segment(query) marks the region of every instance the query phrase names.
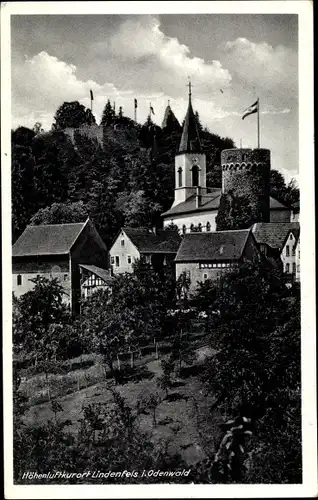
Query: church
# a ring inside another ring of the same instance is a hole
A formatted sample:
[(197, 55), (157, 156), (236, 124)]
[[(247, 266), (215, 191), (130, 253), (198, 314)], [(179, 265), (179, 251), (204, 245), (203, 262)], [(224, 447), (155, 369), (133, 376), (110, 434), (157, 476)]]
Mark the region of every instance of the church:
[(291, 218), (291, 210), (269, 195), (270, 155), (270, 151), (266, 149), (258, 149), (238, 148), (223, 150), (221, 154), (222, 180), (222, 188), (218, 187), (207, 188), (206, 181), (206, 156), (202, 148), (195, 115), (192, 105), (191, 83), (189, 86), (189, 98), (188, 107), (183, 127), (181, 141), (175, 159), (175, 183), (174, 200), (170, 209), (162, 214), (164, 228), (172, 224), (176, 225), (183, 234), (191, 232), (203, 232), (216, 231), (216, 220), (222, 194), (234, 194), (248, 196), (257, 207), (262, 215), (262, 222), (289, 222)]

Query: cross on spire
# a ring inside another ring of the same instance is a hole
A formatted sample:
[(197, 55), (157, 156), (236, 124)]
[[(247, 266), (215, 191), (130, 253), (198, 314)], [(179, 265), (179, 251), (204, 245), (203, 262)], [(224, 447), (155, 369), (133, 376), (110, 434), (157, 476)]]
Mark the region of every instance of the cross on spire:
[(190, 77), (188, 77), (189, 81), (187, 85), (189, 89), (189, 97), (191, 97), (192, 93), (191, 91), (192, 87), (192, 86), (191, 82)]

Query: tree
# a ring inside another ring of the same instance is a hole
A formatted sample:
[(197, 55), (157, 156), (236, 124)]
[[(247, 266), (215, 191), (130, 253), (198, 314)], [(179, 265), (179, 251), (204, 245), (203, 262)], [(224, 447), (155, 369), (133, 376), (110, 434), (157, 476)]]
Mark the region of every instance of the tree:
[(110, 100), (108, 99), (103, 111), (101, 122), (101, 125), (106, 127), (112, 125), (114, 122), (115, 116), (115, 112), (111, 105)]
[(82, 201), (77, 202), (69, 203), (54, 203), (49, 207), (41, 209), (31, 218), (30, 223), (32, 225), (55, 224), (62, 224), (80, 222), (84, 222), (88, 216), (88, 212), (86, 207)]
[[(14, 343), (19, 352), (24, 352), (31, 353), (35, 362), (41, 359), (47, 360), (62, 356), (65, 346), (65, 340), (64, 336), (70, 337), (66, 327), (70, 322), (70, 315), (66, 305), (63, 302), (64, 289), (59, 283), (57, 278), (52, 278), (48, 279), (42, 276), (39, 276), (33, 280), (34, 288), (14, 301), (16, 310), (13, 326), (13, 335)], [(73, 339), (69, 337), (69, 342), (71, 343)]]
[(118, 199), (118, 207), (120, 207), (120, 212), (123, 214), (125, 225), (133, 227), (147, 226), (152, 227), (155, 223), (162, 212), (162, 207), (157, 203), (146, 197), (144, 191), (140, 190), (138, 191), (120, 195)]
[(216, 220), (217, 231), (243, 229), (250, 227), (253, 223), (261, 221), (262, 219), (258, 205), (254, 203), (251, 199), (245, 196), (232, 195), (234, 193), (230, 192), (221, 195), (220, 204)]
[(11, 132), (12, 142), (13, 145), (17, 145), (21, 146), (30, 147), (33, 139), (35, 136), (35, 131), (30, 129), (26, 127), (21, 126)]
[[(204, 378), (207, 389), (215, 394), (215, 403), (225, 414), (233, 417), (244, 416), (251, 419), (257, 430), (252, 450), (252, 465), (244, 480), (251, 482), (270, 482), (276, 482), (278, 478), (283, 478), (283, 482), (291, 482), (300, 477), (300, 431), (301, 427), (300, 414), (300, 302), (299, 297), (288, 297), (287, 290), (279, 273), (261, 264), (246, 264), (240, 266), (232, 272), (222, 277), (214, 304), (220, 312), (220, 320), (213, 339), (213, 347), (218, 351), (213, 357), (206, 361)], [(276, 454), (280, 455), (280, 462), (287, 465), (276, 472)], [(286, 424), (294, 434), (293, 443), (286, 437)], [(276, 437), (282, 435), (283, 439), (278, 441)], [(267, 459), (272, 462), (265, 465)]]
[(77, 128), (84, 124), (90, 125), (96, 122), (95, 118), (90, 109), (86, 108), (76, 100), (71, 102), (64, 102), (58, 109), (54, 117), (55, 122), (53, 125), (54, 129), (62, 130), (69, 127), (73, 128)]
[(270, 174), (270, 192), (272, 196), (289, 207), (298, 202), (299, 202), (299, 189), (294, 178), (286, 185), (284, 177), (280, 172), (274, 169), (271, 169)]
[(166, 398), (168, 395), (168, 390), (171, 388), (172, 384), (171, 377), (174, 370), (174, 363), (173, 359), (170, 358), (161, 360), (161, 365), (163, 372), (163, 374), (158, 378), (157, 383), (158, 384), (160, 388), (164, 390), (166, 394)]
[(200, 119), (198, 111), (195, 111), (195, 115), (196, 123), (199, 134), (201, 134), (201, 133), (203, 129)]

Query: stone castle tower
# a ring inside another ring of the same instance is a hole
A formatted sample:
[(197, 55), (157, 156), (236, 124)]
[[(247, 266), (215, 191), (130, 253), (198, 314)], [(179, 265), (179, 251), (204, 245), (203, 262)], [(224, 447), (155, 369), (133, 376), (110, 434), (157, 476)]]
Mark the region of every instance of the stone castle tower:
[(175, 158), (175, 196), (173, 206), (185, 201), (191, 196), (196, 194), (201, 195), (206, 193), (206, 155), (203, 153), (195, 116), (192, 105), (191, 96), (191, 83), (189, 83), (189, 98), (188, 107), (183, 127), (183, 130), (178, 152)]
[(260, 219), (259, 222), (270, 222), (270, 195), (269, 191), (270, 175), (270, 150), (266, 149), (245, 149), (229, 149), (221, 151), (222, 179), (222, 193), (237, 196), (243, 196), (248, 198), (255, 214), (259, 214)]

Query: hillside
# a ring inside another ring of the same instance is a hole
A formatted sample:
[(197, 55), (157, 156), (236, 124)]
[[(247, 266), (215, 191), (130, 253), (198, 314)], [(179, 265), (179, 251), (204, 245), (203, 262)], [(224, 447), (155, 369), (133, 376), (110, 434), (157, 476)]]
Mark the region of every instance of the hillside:
[[(58, 203), (57, 213), (63, 211), (61, 204), (81, 204), (81, 209), (69, 222), (77, 221), (76, 217), (84, 218), (89, 215), (108, 246), (121, 225), (140, 226), (162, 226), (160, 214), (170, 208), (173, 200), (174, 184), (174, 158), (178, 148), (181, 136), (181, 127), (173, 124), (162, 129), (152, 123), (150, 119), (142, 126), (128, 119), (122, 123), (104, 127), (102, 142), (100, 136), (100, 128), (95, 124), (85, 127), (90, 133), (80, 134), (75, 130), (70, 138), (69, 131), (56, 130), (46, 133), (37, 133), (22, 126), (12, 132), (12, 233), (14, 242), (38, 211)], [(221, 185), (220, 157), (221, 150), (233, 146), (232, 139), (223, 139), (205, 129), (201, 131), (203, 147), (207, 155), (207, 169), (209, 185)], [(38, 215), (32, 223), (48, 223)], [(98, 129), (99, 140), (92, 138)], [(59, 223), (58, 214), (55, 222)]]

